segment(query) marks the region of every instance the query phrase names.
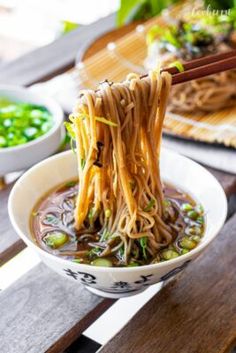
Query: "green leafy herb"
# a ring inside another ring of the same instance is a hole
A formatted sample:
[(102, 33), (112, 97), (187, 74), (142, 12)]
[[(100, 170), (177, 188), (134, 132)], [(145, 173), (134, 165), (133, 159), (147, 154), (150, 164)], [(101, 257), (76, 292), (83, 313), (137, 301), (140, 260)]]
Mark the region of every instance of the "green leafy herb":
[(146, 212), (150, 211), (155, 204), (155, 200), (153, 199), (151, 199), (148, 204), (144, 209), (145, 213)]
[(96, 247), (92, 248), (88, 253), (88, 256), (91, 258), (95, 256), (99, 256), (101, 254), (102, 250), (98, 247)]
[[(162, 10), (167, 8), (172, 4), (180, 2), (180, 0), (120, 0), (120, 7), (117, 13), (116, 21), (118, 26), (121, 26), (128, 22), (136, 20), (145, 19), (155, 16), (161, 13)], [(204, 0), (205, 9), (206, 7), (207, 9), (209, 5), (212, 10), (221, 10), (236, 9), (236, 0)]]
[(184, 72), (184, 68), (183, 64), (179, 61), (175, 61), (168, 66), (170, 67), (176, 67), (179, 72)]
[(44, 225), (45, 224), (57, 225), (59, 223), (59, 219), (53, 214), (50, 214), (50, 213), (46, 215), (43, 221)]
[(204, 2), (206, 9), (210, 4), (211, 9), (221, 10), (225, 10), (236, 7), (236, 4), (234, 0), (204, 0)]
[(143, 256), (146, 260), (147, 256), (147, 251), (146, 253), (147, 247), (148, 239), (147, 237), (143, 237), (139, 239), (139, 242), (141, 246), (143, 254)]
[(148, 30), (146, 38), (147, 42), (148, 46), (149, 45), (158, 37), (162, 34), (163, 34), (163, 28), (157, 25), (152, 26), (149, 30)]
[(66, 183), (65, 186), (67, 188), (73, 187), (78, 183), (75, 181), (70, 181)]
[(117, 13), (117, 17), (116, 21), (118, 26), (124, 25), (126, 23), (134, 20), (147, 19), (151, 17), (155, 16), (161, 12), (164, 9), (168, 7), (172, 4), (178, 2), (178, 0), (121, 0), (120, 3), (120, 7)]

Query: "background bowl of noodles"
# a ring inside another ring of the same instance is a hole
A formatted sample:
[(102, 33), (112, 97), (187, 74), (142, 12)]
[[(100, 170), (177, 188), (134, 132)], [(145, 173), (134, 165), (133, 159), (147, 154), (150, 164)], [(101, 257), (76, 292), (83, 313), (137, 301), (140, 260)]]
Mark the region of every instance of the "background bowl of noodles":
[(188, 193), (192, 198), (203, 206), (206, 216), (205, 234), (198, 246), (188, 253), (171, 260), (159, 263), (135, 267), (97, 267), (73, 262), (49, 253), (39, 247), (31, 235), (30, 220), (33, 209), (38, 200), (58, 185), (65, 183), (76, 178), (77, 174), (76, 155), (71, 151), (65, 152), (49, 158), (34, 166), (22, 176), (14, 186), (9, 199), (9, 213), (11, 221), (15, 230), (25, 243), (36, 252), (44, 263), (59, 274), (79, 284), (83, 284), (90, 290), (102, 296), (116, 298), (132, 295), (143, 290), (148, 286), (172, 277), (182, 270), (204, 250), (219, 232), (225, 220), (227, 212), (227, 202), (224, 191), (216, 179), (203, 167), (187, 158), (168, 150), (163, 149), (161, 153), (161, 170), (162, 180)]

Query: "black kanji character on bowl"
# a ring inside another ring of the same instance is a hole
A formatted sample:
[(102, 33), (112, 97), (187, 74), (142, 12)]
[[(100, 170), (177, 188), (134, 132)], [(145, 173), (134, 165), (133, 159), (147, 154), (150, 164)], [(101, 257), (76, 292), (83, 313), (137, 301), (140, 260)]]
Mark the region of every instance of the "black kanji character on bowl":
[(149, 275), (141, 275), (140, 277), (141, 279), (134, 282), (136, 284), (143, 284), (143, 286), (149, 286), (150, 284), (151, 283), (146, 283), (150, 281), (150, 278), (154, 275), (152, 274)]
[(88, 273), (84, 272), (77, 271), (73, 271), (70, 269), (64, 269), (65, 272), (67, 276), (71, 277), (75, 280), (81, 280), (81, 283), (86, 284), (96, 284), (96, 277)]

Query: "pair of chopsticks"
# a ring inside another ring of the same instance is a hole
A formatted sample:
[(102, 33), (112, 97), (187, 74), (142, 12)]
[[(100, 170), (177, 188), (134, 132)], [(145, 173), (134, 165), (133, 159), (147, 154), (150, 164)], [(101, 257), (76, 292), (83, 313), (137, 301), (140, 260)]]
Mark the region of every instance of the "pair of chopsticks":
[(205, 57), (187, 62), (184, 65), (183, 63), (184, 71), (180, 73), (176, 67), (166, 68), (162, 69), (162, 71), (167, 71), (172, 74), (172, 85), (187, 82), (196, 79), (204, 78), (203, 77), (233, 69), (236, 69), (236, 50), (232, 50), (226, 52)]

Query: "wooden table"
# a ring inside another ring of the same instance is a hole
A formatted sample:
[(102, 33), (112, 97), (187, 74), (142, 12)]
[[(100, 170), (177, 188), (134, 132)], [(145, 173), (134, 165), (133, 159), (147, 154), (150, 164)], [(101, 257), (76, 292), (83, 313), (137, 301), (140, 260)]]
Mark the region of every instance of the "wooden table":
[[(229, 352), (236, 342), (236, 277), (235, 273), (236, 263), (236, 215), (233, 215), (227, 222), (220, 234), (203, 254), (180, 275), (169, 283), (142, 308), (120, 333), (100, 350), (105, 353), (155, 353), (159, 352), (174, 353), (222, 353)], [(109, 307), (113, 304), (113, 300), (99, 298), (84, 290), (82, 286), (76, 285), (54, 273), (41, 263), (0, 294), (0, 353), (22, 353), (65, 352), (69, 353), (77, 352), (76, 341), (84, 330)], [(114, 27), (114, 15), (73, 32), (46, 47), (37, 50), (11, 63), (0, 67), (0, 82), (28, 85), (48, 78), (71, 67), (78, 47), (83, 50), (88, 43), (94, 39), (94, 32), (98, 35)], [(11, 184), (0, 193), (0, 264), (8, 261), (25, 246), (14, 232), (9, 222), (6, 206)], [(211, 170), (222, 184), (228, 197), (232, 197), (236, 192), (236, 176), (217, 171)], [(110, 36), (109, 34), (106, 40), (97, 42), (96, 48), (92, 47), (86, 55), (90, 55), (101, 47)], [(130, 26), (122, 31), (129, 30)]]

